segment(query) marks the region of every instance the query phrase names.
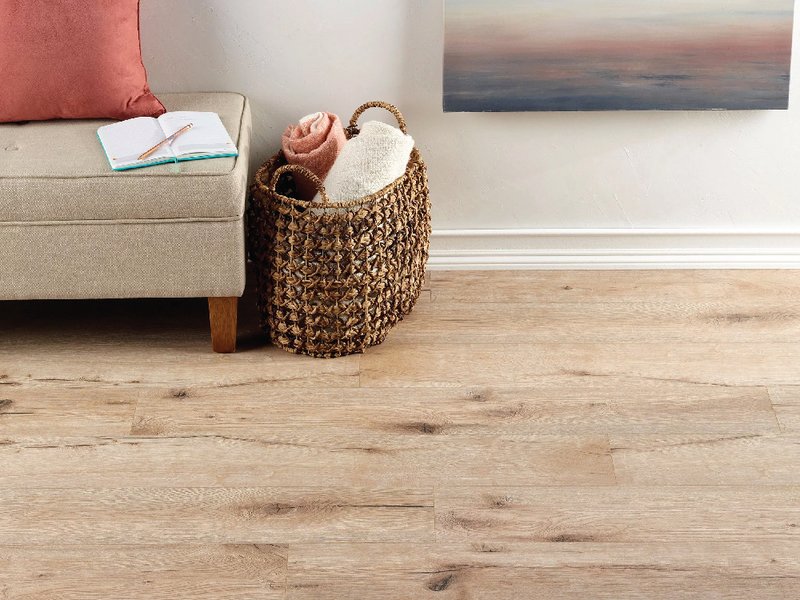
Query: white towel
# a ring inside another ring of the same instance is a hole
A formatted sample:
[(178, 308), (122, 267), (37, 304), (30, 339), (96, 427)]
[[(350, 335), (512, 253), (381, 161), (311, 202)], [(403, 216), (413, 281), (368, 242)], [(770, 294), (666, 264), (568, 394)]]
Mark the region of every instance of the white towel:
[[(396, 127), (377, 121), (365, 122), (357, 136), (347, 142), (337, 158), (324, 183), (327, 194), (331, 202), (341, 202), (357, 199), (377, 192), (404, 175), (414, 146), (414, 139)], [(320, 202), (319, 193), (314, 200)]]

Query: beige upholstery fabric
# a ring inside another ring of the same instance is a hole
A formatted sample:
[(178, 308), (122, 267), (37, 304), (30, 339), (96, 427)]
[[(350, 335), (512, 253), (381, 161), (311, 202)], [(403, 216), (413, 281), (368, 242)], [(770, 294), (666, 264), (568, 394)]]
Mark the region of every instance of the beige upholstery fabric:
[(250, 137), (249, 112), (245, 98), (239, 94), (219, 93), (215, 94), (160, 94), (168, 110), (198, 110), (218, 112), (240, 152), (240, 157), (187, 162), (119, 172), (112, 171), (96, 135), (97, 128), (112, 121), (56, 121), (0, 125), (0, 222), (34, 221), (95, 220), (205, 217), (237, 217), (242, 215), (247, 176)]
[(244, 288), (244, 234), (241, 221), (213, 221), (202, 221), (118, 223), (98, 222), (71, 223), (54, 226), (14, 225), (0, 228), (2, 251), (0, 255), (0, 300), (28, 299), (141, 298), (164, 297), (217, 297), (240, 296)]
[(248, 103), (242, 95), (225, 93), (159, 95), (169, 110), (201, 110), (218, 112), (239, 149), (240, 157), (188, 162), (116, 173), (110, 169), (95, 133), (103, 121), (69, 121), (0, 125), (0, 299), (32, 299), (237, 296), (243, 292), (245, 272), (243, 214), (247, 186), (251, 123)]

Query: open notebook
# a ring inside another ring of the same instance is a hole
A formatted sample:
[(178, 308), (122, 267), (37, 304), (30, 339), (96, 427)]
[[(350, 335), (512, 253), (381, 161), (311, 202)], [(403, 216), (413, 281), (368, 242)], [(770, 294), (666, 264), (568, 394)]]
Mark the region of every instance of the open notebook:
[[(97, 133), (112, 168), (116, 171), (145, 167), (164, 163), (234, 156), (238, 156), (237, 148), (217, 114), (210, 112), (177, 111), (166, 113), (157, 118), (139, 117), (100, 127)], [(175, 139), (171, 144), (163, 146), (145, 160), (139, 160), (139, 156), (152, 147), (190, 123), (193, 127)]]

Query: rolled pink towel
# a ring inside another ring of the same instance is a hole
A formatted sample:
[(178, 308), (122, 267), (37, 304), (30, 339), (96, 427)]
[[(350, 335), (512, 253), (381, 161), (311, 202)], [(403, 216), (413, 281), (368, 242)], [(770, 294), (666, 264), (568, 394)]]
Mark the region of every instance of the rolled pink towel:
[[(302, 166), (307, 168), (324, 181), (340, 152), (347, 140), (343, 126), (338, 116), (330, 113), (320, 112), (307, 116), (300, 120), (299, 124), (288, 126), (282, 138), (282, 146), (284, 154), (288, 163)], [(317, 194), (317, 189), (313, 182), (304, 177), (296, 177), (298, 199), (311, 200)]]

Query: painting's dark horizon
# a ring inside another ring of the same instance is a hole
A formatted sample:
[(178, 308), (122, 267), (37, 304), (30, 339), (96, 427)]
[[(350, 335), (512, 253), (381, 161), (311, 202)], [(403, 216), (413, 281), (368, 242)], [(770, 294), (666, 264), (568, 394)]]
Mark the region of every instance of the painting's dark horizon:
[(782, 109), (788, 108), (794, 0), (674, 0), (657, 2), (637, 0), (445, 0), (446, 18), (444, 88), (445, 111), (492, 111)]

